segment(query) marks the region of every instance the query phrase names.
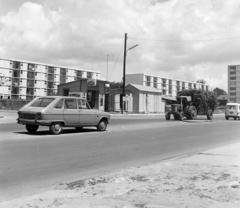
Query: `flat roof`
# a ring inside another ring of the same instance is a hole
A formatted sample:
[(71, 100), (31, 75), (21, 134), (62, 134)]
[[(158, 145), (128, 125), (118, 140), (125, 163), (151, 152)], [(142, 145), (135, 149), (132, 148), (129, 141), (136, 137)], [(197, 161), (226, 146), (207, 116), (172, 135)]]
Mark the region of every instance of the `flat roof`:
[(92, 72), (100, 74), (100, 72), (92, 70), (89, 70), (84, 68), (70, 67), (66, 66), (58, 65), (51, 64), (38, 62), (34, 61), (29, 61), (21, 59), (11, 58), (0, 58), (0, 60), (13, 61), (15, 61), (25, 63), (37, 64), (38, 65), (48, 66), (60, 68), (64, 68), (69, 69), (81, 71)]
[(126, 86), (132, 86), (140, 91), (147, 92), (159, 93), (162, 94), (162, 91), (158, 89), (151, 87), (141, 85), (133, 84), (129, 84)]
[(208, 86), (208, 84), (197, 83), (196, 81), (188, 81), (180, 79), (176, 79), (164, 77), (157, 75), (152, 75), (148, 73), (134, 73), (132, 74), (126, 74), (126, 76), (129, 75), (140, 75), (153, 77), (157, 77), (158, 78), (170, 80), (177, 81), (185, 82), (186, 83), (199, 84), (203, 85)]

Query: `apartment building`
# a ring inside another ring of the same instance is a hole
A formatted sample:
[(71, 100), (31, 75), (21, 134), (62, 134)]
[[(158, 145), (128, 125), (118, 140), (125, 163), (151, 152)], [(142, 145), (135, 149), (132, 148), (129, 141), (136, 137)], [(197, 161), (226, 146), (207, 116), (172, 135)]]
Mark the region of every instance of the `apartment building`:
[(240, 103), (240, 65), (229, 65), (228, 68), (228, 88), (229, 102), (236, 102)]
[(38, 96), (54, 95), (57, 94), (57, 85), (65, 83), (70, 82), (84, 78), (89, 79), (93, 79), (95, 80), (100, 79), (100, 73), (83, 69), (78, 69), (60, 66), (19, 60), (7, 59), (0, 59), (0, 97), (2, 99), (17, 99), (30, 100)]
[(129, 84), (135, 84), (154, 88), (159, 89), (162, 93), (163, 96), (174, 97), (177, 95), (177, 92), (182, 90), (189, 89), (194, 89), (209, 90), (209, 86), (203, 83), (199, 82), (192, 82), (188, 81), (178, 80), (156, 76), (149, 75), (149, 74), (140, 73), (138, 74), (127, 74), (126, 77), (126, 83)]

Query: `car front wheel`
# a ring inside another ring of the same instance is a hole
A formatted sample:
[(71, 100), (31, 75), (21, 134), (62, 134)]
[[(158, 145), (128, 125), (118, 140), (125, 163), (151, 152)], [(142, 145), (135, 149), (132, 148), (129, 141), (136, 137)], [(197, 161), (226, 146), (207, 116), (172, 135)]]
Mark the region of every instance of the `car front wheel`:
[(55, 123), (51, 124), (51, 126), (49, 128), (49, 129), (51, 133), (56, 135), (61, 133), (62, 131), (62, 125), (59, 123)]
[(26, 124), (26, 128), (29, 133), (36, 133), (37, 129), (38, 131), (39, 126), (38, 125)]
[(100, 131), (105, 131), (107, 127), (107, 123), (108, 125), (107, 120), (103, 119), (98, 123), (97, 128), (97, 130)]

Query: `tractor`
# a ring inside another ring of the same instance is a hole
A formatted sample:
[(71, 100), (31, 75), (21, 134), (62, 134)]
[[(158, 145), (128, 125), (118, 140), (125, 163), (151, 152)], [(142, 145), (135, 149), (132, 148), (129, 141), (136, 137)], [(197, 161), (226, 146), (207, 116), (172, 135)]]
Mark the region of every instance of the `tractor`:
[(167, 110), (165, 116), (166, 120), (170, 120), (172, 114), (175, 120), (182, 120), (184, 119), (193, 120), (197, 118), (197, 115), (206, 115), (208, 120), (212, 120), (213, 116), (213, 114), (216, 104), (216, 99), (213, 93), (208, 91), (196, 90), (184, 90), (177, 93), (176, 101), (175, 102), (171, 104), (171, 109)]

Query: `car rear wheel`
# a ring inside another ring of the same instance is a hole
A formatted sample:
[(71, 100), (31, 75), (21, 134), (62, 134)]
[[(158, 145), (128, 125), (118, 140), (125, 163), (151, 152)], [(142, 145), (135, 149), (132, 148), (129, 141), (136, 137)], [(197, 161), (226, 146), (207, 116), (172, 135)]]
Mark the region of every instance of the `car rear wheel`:
[(228, 120), (230, 118), (227, 116), (225, 116), (225, 119)]
[(100, 131), (105, 131), (107, 127), (107, 123), (108, 124), (106, 119), (102, 119), (98, 124), (97, 126), (97, 130)]
[(26, 128), (29, 133), (36, 133), (37, 129), (38, 131), (39, 126), (38, 125), (26, 124)]
[(49, 128), (49, 129), (51, 133), (56, 135), (61, 133), (62, 131), (62, 124), (60, 123), (55, 123), (51, 124), (51, 126)]

